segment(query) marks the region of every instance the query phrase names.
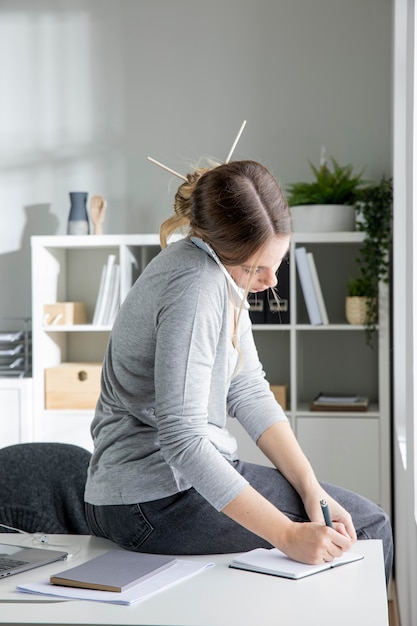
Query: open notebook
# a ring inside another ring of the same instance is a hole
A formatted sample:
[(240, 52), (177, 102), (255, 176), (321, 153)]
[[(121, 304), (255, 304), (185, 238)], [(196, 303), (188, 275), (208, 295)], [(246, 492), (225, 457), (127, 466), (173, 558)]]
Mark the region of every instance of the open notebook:
[(298, 579), (363, 559), (363, 555), (350, 551), (337, 558), (330, 562), (326, 562), (316, 565), (310, 565), (293, 560), (278, 549), (271, 549), (259, 548), (248, 552), (237, 555), (232, 561), (229, 567), (293, 579)]

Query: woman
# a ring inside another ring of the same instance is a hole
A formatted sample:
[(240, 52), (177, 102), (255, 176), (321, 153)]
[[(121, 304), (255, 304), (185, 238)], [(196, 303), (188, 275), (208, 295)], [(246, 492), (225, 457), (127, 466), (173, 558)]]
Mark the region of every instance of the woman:
[[(271, 392), (258, 359), (246, 303), (247, 294), (275, 288), (277, 269), (288, 250), (291, 233), (291, 216), (280, 187), (268, 170), (254, 161), (237, 161), (192, 172), (180, 187), (175, 198), (175, 215), (161, 226), (162, 252), (145, 268), (123, 304), (113, 328), (103, 366), (101, 393), (92, 426), (95, 450), (90, 465), (86, 489), (86, 509), (91, 531), (134, 551), (177, 554), (241, 552), (258, 547), (277, 547), (294, 559), (313, 564), (334, 559), (351, 547), (356, 538), (381, 538), (384, 542), (387, 580), (392, 565), (392, 543), (390, 523), (383, 510), (360, 496), (328, 484), (320, 484), (297, 442), (284, 413)], [(227, 415), (237, 419), (277, 469), (239, 461), (235, 440), (226, 428)], [(333, 527), (325, 526), (320, 503), (325, 498), (329, 505)], [(166, 246), (169, 236), (186, 225), (188, 236)]]

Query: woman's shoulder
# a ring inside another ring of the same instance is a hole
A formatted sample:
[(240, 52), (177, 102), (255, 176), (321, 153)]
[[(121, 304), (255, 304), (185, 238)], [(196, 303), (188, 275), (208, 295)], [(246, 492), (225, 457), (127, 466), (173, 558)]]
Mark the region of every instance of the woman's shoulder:
[(213, 259), (203, 250), (199, 248), (188, 239), (172, 243), (164, 251), (163, 265), (159, 267), (159, 274), (163, 273), (165, 286), (164, 297), (169, 299), (176, 298), (180, 294), (192, 301), (193, 299), (206, 302), (208, 309), (215, 305), (222, 311), (228, 299), (228, 286), (222, 271)]
[(188, 272), (196, 275), (205, 274), (206, 278), (222, 284), (223, 280), (222, 272), (213, 259), (203, 250), (198, 248), (190, 239), (186, 238), (174, 242), (168, 245), (160, 254), (162, 263), (174, 273), (181, 272)]

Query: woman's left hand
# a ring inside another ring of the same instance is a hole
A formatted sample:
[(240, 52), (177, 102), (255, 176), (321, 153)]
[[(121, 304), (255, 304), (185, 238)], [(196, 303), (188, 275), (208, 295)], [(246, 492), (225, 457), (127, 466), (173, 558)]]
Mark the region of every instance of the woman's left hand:
[(310, 495), (303, 500), (307, 514), (312, 522), (324, 523), (323, 512), (319, 501), (325, 499), (328, 505), (333, 526), (335, 530), (349, 538), (353, 544), (357, 539), (356, 531), (353, 525), (351, 515), (336, 501), (324, 491), (322, 490), (320, 494)]

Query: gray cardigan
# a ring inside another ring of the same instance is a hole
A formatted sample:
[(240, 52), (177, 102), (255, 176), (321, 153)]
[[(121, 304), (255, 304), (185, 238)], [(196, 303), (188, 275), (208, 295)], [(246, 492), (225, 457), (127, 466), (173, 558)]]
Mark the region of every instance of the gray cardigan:
[(101, 393), (91, 428), (95, 448), (89, 469), (85, 495), (86, 501), (96, 505), (129, 504), (159, 499), (193, 487), (219, 511), (244, 489), (248, 482), (229, 463), (237, 457), (236, 439), (227, 431), (227, 416), (237, 418), (255, 442), (272, 423), (288, 419), (270, 391), (257, 355), (248, 310), (243, 311), (239, 328), (239, 342), (244, 361), (236, 373), (238, 354), (232, 345), (229, 313), (230, 287), (223, 271), (211, 257), (189, 240), (185, 239), (169, 245), (146, 267), (130, 291), (113, 326), (103, 364)]

